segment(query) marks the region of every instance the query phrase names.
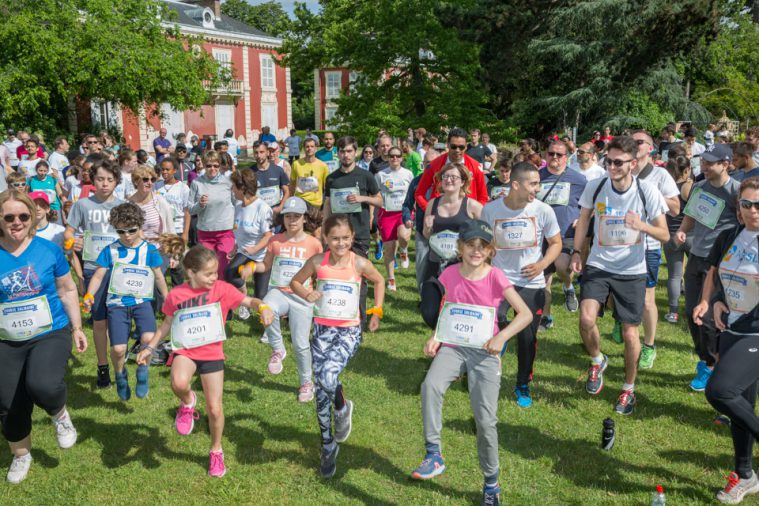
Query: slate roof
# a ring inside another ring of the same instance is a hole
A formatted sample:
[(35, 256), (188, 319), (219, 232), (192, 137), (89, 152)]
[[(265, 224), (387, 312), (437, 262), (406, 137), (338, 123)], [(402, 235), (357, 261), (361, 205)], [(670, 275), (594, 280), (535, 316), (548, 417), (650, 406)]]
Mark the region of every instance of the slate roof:
[(251, 36), (256, 36), (276, 39), (276, 37), (270, 35), (258, 29), (230, 17), (221, 13), (221, 19), (214, 19), (214, 29), (204, 28), (202, 17), (205, 8), (201, 5), (181, 2), (173, 0), (163, 0), (167, 5), (176, 15), (174, 22), (178, 24), (206, 30), (230, 33), (236, 33)]

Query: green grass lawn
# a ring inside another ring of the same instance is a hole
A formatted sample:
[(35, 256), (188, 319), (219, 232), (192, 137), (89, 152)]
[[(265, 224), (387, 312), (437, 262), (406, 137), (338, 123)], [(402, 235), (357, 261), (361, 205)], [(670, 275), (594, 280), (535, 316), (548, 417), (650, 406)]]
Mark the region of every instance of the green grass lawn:
[[(271, 348), (258, 342), (263, 328), (255, 321), (233, 321), (228, 327), (225, 397), (226, 426), (224, 440), (227, 474), (223, 479), (207, 478), (209, 435), (200, 394), (201, 418), (192, 435), (183, 438), (174, 431), (173, 418), (177, 402), (169, 387), (168, 368), (151, 368), (150, 393), (146, 400), (119, 401), (115, 390), (95, 391), (95, 346), (72, 360), (68, 378), (70, 411), (80, 436), (75, 448), (60, 451), (47, 415), (35, 409), (33, 465), (27, 480), (18, 486), (0, 485), (0, 504), (382, 504), (479, 504), (482, 480), (477, 461), (473, 420), (467, 396), (460, 382), (453, 385), (445, 399), (443, 449), (448, 471), (432, 482), (414, 482), (407, 477), (424, 455), (419, 388), (430, 362), (420, 351), (430, 333), (418, 314), (412, 270), (398, 271), (399, 292), (387, 294), (385, 316), (380, 332), (368, 335), (342, 377), (347, 396), (355, 402), (353, 433), (341, 447), (336, 478), (325, 482), (318, 477), (319, 441), (314, 405), (297, 403), (297, 375), (293, 356), (286, 357), (284, 373), (273, 377), (265, 371)], [(504, 358), (499, 423), (502, 499), (505, 504), (649, 504), (656, 484), (662, 482), (671, 505), (709, 503), (733, 466), (729, 429), (712, 425), (713, 412), (703, 396), (688, 389), (697, 360), (684, 322), (677, 327), (662, 321), (659, 326), (658, 356), (653, 370), (640, 372), (637, 384), (638, 406), (633, 416), (624, 418), (611, 412), (623, 380), (622, 346), (604, 337), (602, 349), (610, 358), (605, 390), (594, 399), (585, 393), (584, 382), (588, 360), (581, 346), (576, 315), (564, 311), (561, 289), (554, 288), (556, 327), (541, 335), (533, 385), (534, 407), (517, 409), (512, 392), (517, 360), (512, 346)], [(600, 450), (601, 421), (609, 415), (617, 422), (617, 442), (611, 453)], [(658, 294), (660, 310), (666, 308), (665, 267)], [(609, 315), (599, 323), (604, 336), (612, 329)], [(1, 460), (5, 470), (11, 457)]]

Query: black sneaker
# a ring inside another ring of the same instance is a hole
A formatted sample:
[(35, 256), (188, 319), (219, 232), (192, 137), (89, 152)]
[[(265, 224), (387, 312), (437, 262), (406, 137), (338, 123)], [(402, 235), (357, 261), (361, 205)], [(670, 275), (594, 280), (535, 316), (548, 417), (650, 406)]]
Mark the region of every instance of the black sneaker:
[(322, 478), (327, 479), (332, 478), (336, 472), (336, 460), (339, 450), (339, 445), (333, 441), (332, 448), (326, 446), (322, 446), (320, 460), (320, 474)]
[(592, 363), (588, 370), (588, 378), (586, 384), (586, 391), (592, 395), (596, 395), (602, 391), (604, 385), (603, 374), (608, 364), (608, 357), (603, 354), (603, 361), (600, 365)]
[(635, 392), (631, 390), (623, 390), (620, 395), (618, 399), (617, 403), (615, 407), (615, 411), (620, 414), (627, 416), (633, 413), (636, 402)]
[(97, 373), (97, 380), (96, 384), (97, 388), (102, 389), (111, 388), (112, 382), (111, 384), (109, 365), (105, 365), (103, 366), (98, 366)]
[(570, 289), (564, 289), (565, 299), (565, 307), (568, 312), (577, 312), (579, 305), (575, 290), (573, 287)]

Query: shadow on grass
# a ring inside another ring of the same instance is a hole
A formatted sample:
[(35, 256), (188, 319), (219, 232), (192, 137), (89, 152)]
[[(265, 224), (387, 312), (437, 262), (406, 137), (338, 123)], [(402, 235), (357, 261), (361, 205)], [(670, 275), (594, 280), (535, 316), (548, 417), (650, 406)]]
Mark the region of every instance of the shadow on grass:
[(421, 384), (432, 361), (420, 353), (418, 358), (411, 359), (392, 355), (384, 351), (367, 346), (360, 348), (356, 354), (349, 363), (348, 369), (356, 373), (371, 377), (375, 377), (384, 381), (388, 388), (404, 395), (419, 395)]
[(115, 411), (121, 414), (129, 414), (134, 412), (133, 408), (126, 403), (118, 399), (114, 386), (109, 389), (95, 390), (95, 375), (89, 376), (81, 375), (67, 375), (66, 382), (68, 390), (67, 401), (67, 405), (76, 409), (86, 409), (94, 406), (104, 408)]

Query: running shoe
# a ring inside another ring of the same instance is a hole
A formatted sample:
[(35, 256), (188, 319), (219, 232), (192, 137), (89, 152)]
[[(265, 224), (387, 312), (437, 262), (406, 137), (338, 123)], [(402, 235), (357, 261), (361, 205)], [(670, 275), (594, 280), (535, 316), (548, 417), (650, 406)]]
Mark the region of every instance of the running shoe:
[(498, 506), (500, 503), (500, 488), (498, 485), (491, 487), (485, 485), (483, 489), (483, 493), (482, 497), (481, 506)]
[(522, 385), (517, 385), (514, 390), (516, 397), (516, 401), (518, 406), (522, 408), (528, 408), (532, 406), (532, 399), (530, 393), (529, 384), (524, 384)]
[(404, 249), (400, 250), (399, 255), (401, 262), (401, 268), (404, 269), (408, 269), (410, 265), (409, 257), (407, 249)]
[(741, 502), (746, 495), (750, 495), (759, 492), (759, 479), (753, 470), (751, 477), (746, 479), (741, 479), (736, 472), (730, 473), (727, 478), (728, 482), (725, 487), (716, 494), (716, 499), (722, 503), (727, 504), (737, 504)]
[(287, 354), (285, 349), (281, 350), (276, 350), (272, 352), (267, 368), (269, 373), (275, 375), (280, 374), (283, 369), (283, 361)]
[(251, 314), (249, 308), (243, 305), (240, 305), (238, 311), (238, 315), (240, 319), (240, 320), (245, 321), (249, 319)]
[(538, 331), (541, 332), (545, 331), (552, 328), (554, 325), (554, 321), (552, 316), (542, 316), (539, 324)]
[(301, 385), (299, 389), (298, 401), (304, 403), (312, 401), (314, 398), (314, 387), (313, 383), (309, 381)]
[(678, 313), (674, 312), (668, 312), (670, 313), (666, 313), (664, 317), (666, 321), (672, 324), (678, 324), (679, 322), (679, 317)]
[[(710, 378), (712, 374), (712, 369), (706, 366), (706, 362), (700, 361), (697, 367), (697, 371), (696, 375), (689, 385), (691, 389), (695, 391), (700, 392), (704, 391)], [(700, 365), (703, 363), (703, 366)]]
[(327, 479), (332, 478), (336, 472), (336, 458), (339, 452), (339, 445), (334, 442), (328, 446), (322, 446), (320, 460), (320, 474), (322, 478)]
[(96, 385), (98, 389), (103, 389), (110, 388), (112, 384), (110, 377), (109, 365), (99, 365), (97, 371), (97, 380)]
[(194, 427), (194, 421), (199, 419), (199, 413), (194, 409), (197, 401), (195, 393), (191, 390), (191, 394), (193, 399), (191, 406), (185, 406), (181, 404), (177, 411), (175, 419), (175, 428), (180, 435), (189, 435), (192, 431)]
[(269, 339), (267, 334), (263, 334), (261, 338), (260, 337), (260, 342), (265, 344), (269, 344)]
[(390, 278), (387, 282), (387, 287), (388, 291), (396, 292), (397, 290), (396, 282), (394, 278)]
[(731, 422), (730, 418), (725, 415), (721, 414), (717, 414), (713, 419), (713, 424), (717, 426), (724, 426), (729, 428), (731, 426)]
[(411, 478), (419, 480), (426, 480), (431, 479), (443, 473), (446, 469), (444, 461), (440, 453), (427, 453), (421, 464), (411, 473)]
[(30, 468), (33, 459), (32, 458), (31, 454), (28, 453), (20, 457), (14, 457), (13, 459), (6, 478), (9, 483), (17, 484), (23, 481), (26, 477)]
[(565, 306), (566, 310), (573, 313), (577, 311), (579, 306), (578, 300), (576, 294), (574, 287), (572, 286), (570, 289), (563, 288), (565, 297)]
[(335, 439), (338, 443), (342, 443), (348, 439), (352, 429), (352, 421), (353, 403), (351, 400), (347, 400), (343, 410), (335, 410), (335, 421), (334, 425), (335, 429)]
[(656, 349), (654, 345), (654, 347), (650, 347), (644, 344), (641, 349), (638, 366), (641, 369), (650, 369), (653, 367), (654, 361), (657, 355)]
[(148, 379), (148, 365), (138, 365), (136, 369), (136, 385), (135, 392), (137, 397), (141, 399), (145, 398), (148, 394), (149, 390)]
[(612, 339), (615, 343), (620, 344), (623, 342), (622, 331), (621, 323), (620, 322), (615, 320), (615, 321), (611, 336)]
[(126, 367), (121, 373), (117, 372), (115, 374), (116, 386), (117, 394), (120, 399), (125, 401), (131, 399), (131, 390), (128, 384), (128, 373)]
[(383, 243), (381, 239), (378, 239), (376, 245), (376, 251), (374, 257), (376, 261), (381, 261), (383, 257)]
[(626, 416), (632, 414), (636, 403), (636, 399), (635, 394), (633, 390), (623, 390), (618, 398), (617, 403), (615, 407), (615, 411), (620, 414)]
[(592, 395), (596, 395), (602, 391), (604, 385), (603, 374), (608, 365), (608, 357), (603, 354), (603, 360), (601, 364), (592, 363), (588, 370), (588, 378), (586, 384), (586, 391)]
[(212, 477), (223, 477), (226, 472), (224, 461), (224, 455), (223, 451), (211, 451), (209, 454), (209, 466), (208, 475)]
[(77, 440), (77, 432), (72, 422), (67, 409), (63, 414), (56, 419), (52, 418), (52, 422), (56, 430), (56, 436), (60, 448), (65, 449), (73, 447)]

